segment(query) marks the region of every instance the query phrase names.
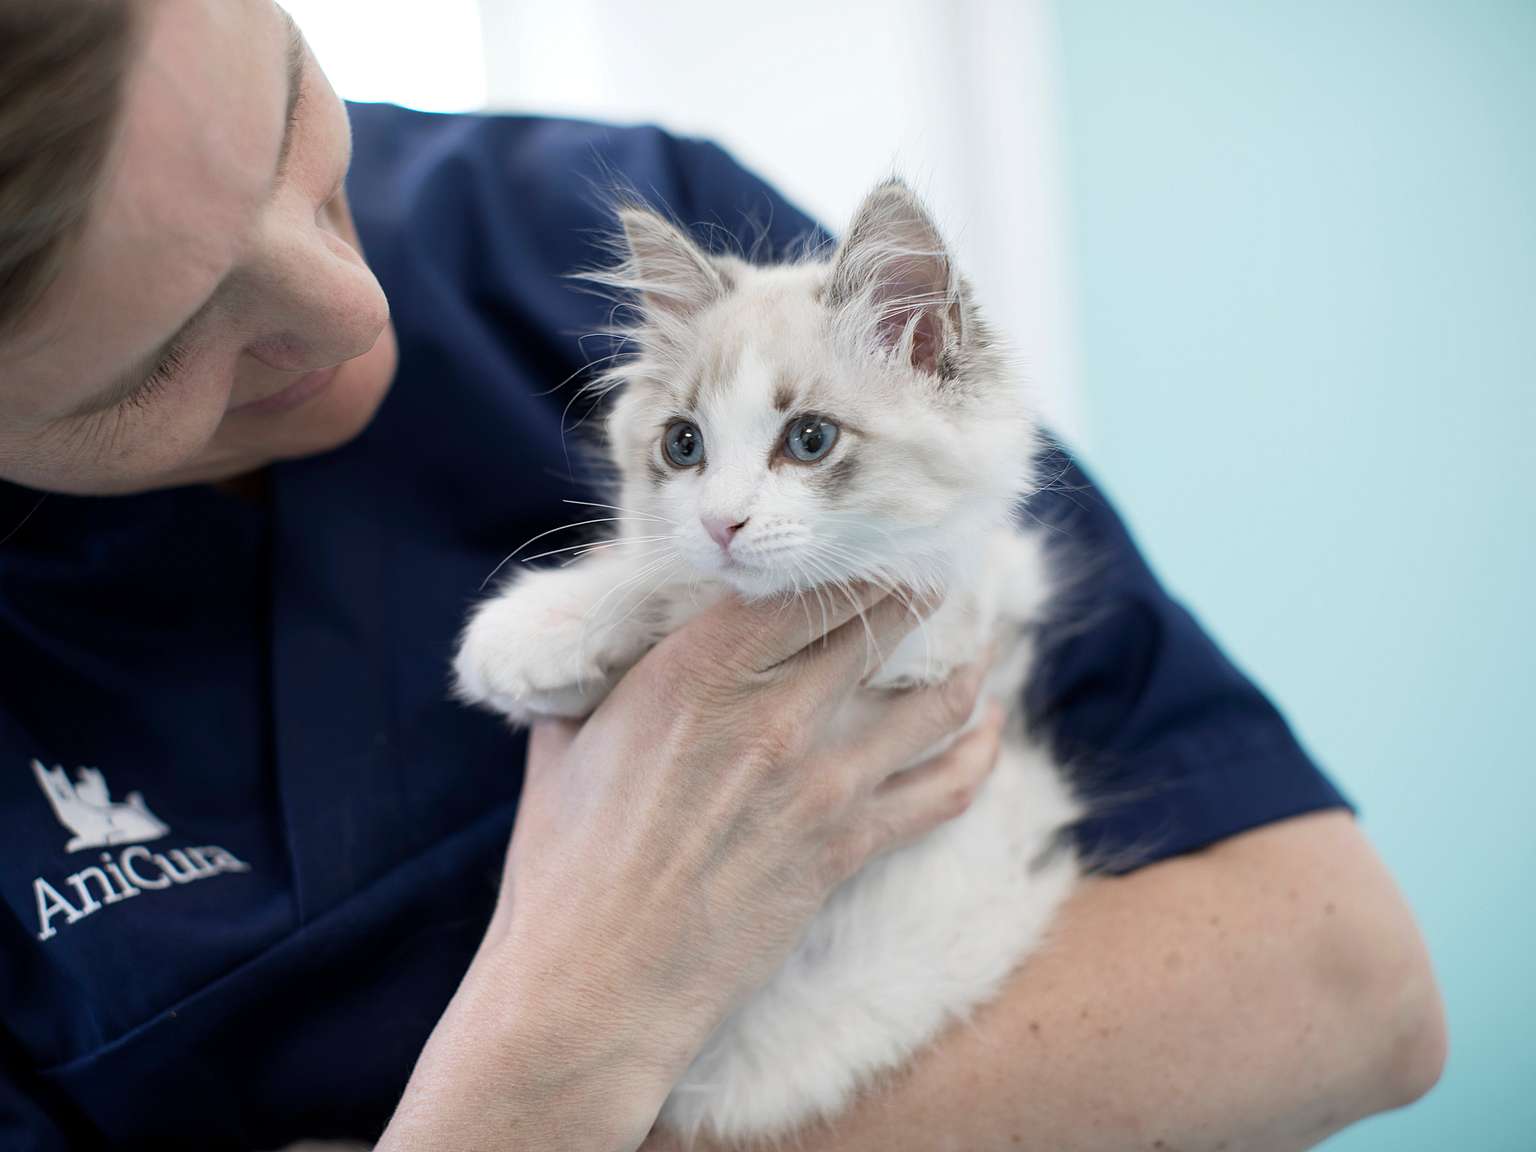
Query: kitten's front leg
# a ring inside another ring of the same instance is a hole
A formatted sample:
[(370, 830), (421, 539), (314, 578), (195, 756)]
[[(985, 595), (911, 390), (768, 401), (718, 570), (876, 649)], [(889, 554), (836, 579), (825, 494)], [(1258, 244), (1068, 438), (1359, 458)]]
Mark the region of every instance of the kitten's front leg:
[(617, 547), (563, 568), (526, 572), (475, 611), (463, 635), (454, 665), (457, 693), (466, 701), (485, 705), (522, 724), (544, 716), (579, 718), (590, 713), (608, 692), (614, 682), (660, 638), (667, 605), (667, 588), (653, 590), (654, 575), (636, 579), (644, 565), (620, 555)]

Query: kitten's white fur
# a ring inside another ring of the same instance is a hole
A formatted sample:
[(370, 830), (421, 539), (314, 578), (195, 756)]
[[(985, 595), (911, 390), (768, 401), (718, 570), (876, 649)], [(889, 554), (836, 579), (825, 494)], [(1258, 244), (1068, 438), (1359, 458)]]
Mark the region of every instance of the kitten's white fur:
[[(602, 381), (618, 395), (608, 423), (610, 451), (623, 479), (613, 512), (620, 531), (569, 567), (523, 573), (473, 614), (455, 665), (460, 694), (523, 723), (539, 715), (584, 716), (651, 645), (727, 590), (760, 597), (816, 587), (824, 597), (844, 594), (838, 585), (855, 578), (945, 593), (942, 607), (891, 654), (842, 719), (852, 729), (883, 688), (936, 681), (998, 643), (988, 694), (1018, 705), (1031, 663), (1031, 636), (1048, 608), (1053, 582), (1040, 537), (1012, 527), (1013, 506), (1030, 491), (1036, 429), (1023, 389), (996, 346), (928, 215), (905, 186), (891, 180), (870, 194), (833, 257), (761, 268), (704, 252), (660, 217), (636, 207), (623, 210), (624, 263), (598, 278), (637, 300), (637, 322), (624, 333), (634, 349)], [(877, 858), (833, 893), (781, 970), (721, 1023), (667, 1100), (660, 1121), (686, 1134), (704, 1131), (721, 1138), (776, 1134), (844, 1110), (855, 1092), (989, 999), (1040, 940), (1080, 869), (1062, 834), (1080, 813), (1058, 766), (1013, 715), (998, 765), (966, 812), (917, 843)], [(789, 415), (812, 411), (845, 426), (825, 460), (806, 466), (775, 457)], [(697, 424), (705, 446), (706, 467), (676, 470), (662, 456), (663, 428), (681, 416)], [(726, 556), (700, 525), (704, 515), (745, 523)]]

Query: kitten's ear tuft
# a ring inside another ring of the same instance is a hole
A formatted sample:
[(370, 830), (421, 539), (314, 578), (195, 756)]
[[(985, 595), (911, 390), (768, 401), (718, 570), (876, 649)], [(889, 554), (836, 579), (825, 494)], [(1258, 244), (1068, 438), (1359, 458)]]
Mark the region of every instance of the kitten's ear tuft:
[(687, 235), (655, 212), (642, 207), (626, 207), (619, 212), (628, 254), (625, 280), (639, 295), (647, 313), (678, 319), (686, 318), (719, 299), (725, 292), (725, 282), (708, 257)]
[(832, 306), (864, 309), (873, 322), (876, 339), (885, 350), (906, 350), (907, 359), (916, 369), (943, 376), (948, 362), (945, 352), (963, 339), (959, 288), (952, 261), (938, 229), (917, 196), (900, 180), (893, 178), (877, 186), (862, 202), (834, 259), (827, 297)]

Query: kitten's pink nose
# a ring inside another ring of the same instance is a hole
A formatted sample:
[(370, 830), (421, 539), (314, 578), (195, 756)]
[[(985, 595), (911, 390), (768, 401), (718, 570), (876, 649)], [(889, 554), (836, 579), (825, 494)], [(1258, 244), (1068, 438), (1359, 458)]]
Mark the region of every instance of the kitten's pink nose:
[(735, 523), (726, 518), (703, 515), (700, 519), (710, 537), (725, 551), (729, 550), (730, 544), (734, 536), (747, 522), (747, 518)]

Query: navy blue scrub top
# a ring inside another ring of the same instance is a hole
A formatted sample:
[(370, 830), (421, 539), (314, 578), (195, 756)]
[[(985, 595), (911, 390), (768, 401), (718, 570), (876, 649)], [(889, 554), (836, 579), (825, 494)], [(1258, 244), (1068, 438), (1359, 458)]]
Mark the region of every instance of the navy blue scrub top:
[[(367, 1136), (379, 1133), (486, 926), (520, 787), (523, 738), (447, 698), (447, 669), (456, 634), (488, 571), (519, 541), (573, 517), (561, 498), (591, 495), (570, 479), (559, 426), (570, 389), (552, 390), (603, 350), (584, 336), (605, 326), (607, 305), (562, 277), (603, 260), (597, 241), (612, 227), (601, 191), (620, 183), (742, 248), (784, 252), (814, 224), (717, 147), (655, 130), (533, 118), (425, 115), (385, 106), (353, 106), (356, 154), (348, 185), (367, 257), (390, 297), (402, 355), (395, 386), (371, 427), (339, 452), (275, 466), (264, 506), (204, 486), (119, 498), (48, 497), (0, 483), (0, 544), (0, 1008), (0, 1148), (270, 1148), (303, 1136)], [(1085, 849), (1116, 868), (1188, 851), (1261, 824), (1344, 803), (1269, 703), (1158, 584), (1109, 505), (1064, 450), (1054, 449), (1057, 482), (1030, 510), (1097, 558), (1084, 593), (1089, 624), (1050, 636), (1028, 704), (1100, 804), (1079, 833)]]

